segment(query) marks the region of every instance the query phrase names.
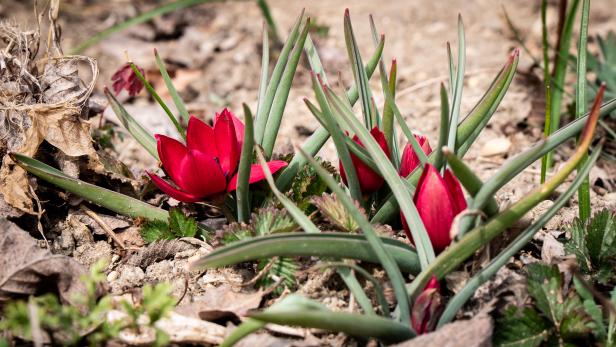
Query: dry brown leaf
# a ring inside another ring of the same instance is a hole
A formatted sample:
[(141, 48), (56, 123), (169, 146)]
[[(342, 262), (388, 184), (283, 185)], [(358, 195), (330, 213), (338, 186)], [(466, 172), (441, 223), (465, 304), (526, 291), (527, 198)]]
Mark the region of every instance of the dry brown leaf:
[(205, 295), (192, 298), (192, 300), (184, 300), (181, 305), (177, 307), (175, 311), (186, 316), (198, 318), (209, 321), (230, 320), (237, 320), (238, 318), (246, 315), (247, 311), (258, 308), (265, 293), (263, 291), (247, 292), (237, 292), (228, 283), (221, 286), (207, 289)]
[(74, 305), (78, 304), (74, 299), (77, 294), (85, 292), (85, 288), (79, 277), (87, 273), (86, 269), (72, 258), (62, 255), (55, 255), (46, 250), (39, 247), (35, 239), (16, 225), (6, 220), (0, 220), (0, 262), (0, 304), (8, 300), (18, 297), (25, 297), (47, 291), (57, 291), (62, 302)]
[[(0, 41), (9, 42), (0, 54), (0, 84), (7, 92), (0, 93), (0, 155), (2, 155), (2, 166), (0, 170), (0, 192), (8, 204), (26, 213), (34, 213), (31, 195), (24, 170), (15, 166), (6, 153), (15, 152), (33, 157), (44, 139), (68, 156), (79, 156), (86, 155), (96, 158), (89, 130), (89, 123), (80, 117), (93, 88), (99, 71), (95, 59), (80, 56), (56, 57), (45, 56), (39, 63), (32, 60), (38, 50), (39, 42), (39, 33), (27, 34), (13, 26), (2, 24), (0, 28)], [(92, 72), (90, 81), (87, 85), (79, 75), (79, 63), (86, 63)], [(37, 65), (42, 66), (43, 74), (39, 76)], [(60, 40), (54, 34), (53, 40)]]

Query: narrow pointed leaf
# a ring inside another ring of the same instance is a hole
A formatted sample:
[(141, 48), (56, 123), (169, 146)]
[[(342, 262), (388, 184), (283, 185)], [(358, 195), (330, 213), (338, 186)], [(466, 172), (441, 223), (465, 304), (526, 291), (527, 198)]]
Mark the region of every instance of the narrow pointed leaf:
[[(564, 85), (569, 61), (570, 49), (574, 23), (577, 12), (579, 6), (580, 0), (572, 0), (567, 12), (561, 33), (559, 33), (559, 38), (560, 42), (557, 43), (558, 51), (555, 55), (555, 59), (551, 81), (551, 89), (552, 93), (551, 98), (552, 103), (551, 118), (551, 123), (550, 135), (559, 129), (560, 125), (561, 110), (564, 93), (562, 86)], [(553, 164), (553, 153), (550, 151), (547, 155), (547, 169), (551, 168)]]
[[(586, 111), (586, 91), (587, 51), (588, 30), (590, 5), (590, 0), (583, 0), (581, 17), (580, 30), (578, 45), (577, 70), (575, 106), (575, 114), (576, 118), (580, 118)], [(589, 178), (587, 177), (578, 190), (579, 210), (579, 216), (582, 221), (587, 220), (590, 216), (591, 211), (590, 188)], [(580, 166), (584, 164), (586, 157), (581, 161)]]
[(395, 321), (374, 315), (362, 315), (340, 312), (331, 311), (325, 308), (321, 308), (285, 307), (284, 309), (268, 310), (258, 313), (252, 313), (250, 316), (255, 319), (270, 323), (299, 326), (309, 328), (324, 329), (330, 331), (343, 332), (349, 335), (368, 338), (375, 338), (387, 344), (405, 341), (415, 336), (408, 324), (399, 323)]
[(275, 93), (274, 97), (267, 120), (267, 124), (262, 141), (262, 146), (267, 158), (271, 157), (278, 134), (284, 111), (290, 91), (293, 79), (303, 51), (303, 47), (310, 27), (310, 18), (307, 18), (300, 35), (291, 54)]
[(12, 152), (11, 157), (17, 164), (30, 173), (67, 191), (83, 198), (90, 202), (103, 207), (120, 214), (135, 218), (141, 217), (150, 220), (167, 221), (168, 217), (168, 212), (139, 200), (80, 180), (69, 176), (58, 170), (48, 165), (29, 157)]
[(169, 92), (178, 111), (180, 116), (180, 120), (182, 120), (187, 123), (190, 117), (187, 109), (185, 104), (181, 97), (177, 91), (171, 79), (163, 61), (159, 55), (157, 50), (154, 50), (155, 60), (167, 89)]
[(346, 176), (347, 182), (352, 198), (360, 203), (363, 200), (356, 168), (352, 161), (349, 149), (346, 144), (345, 139), (349, 136), (344, 135), (338, 124), (336, 122), (332, 115), (330, 107), (327, 101), (321, 84), (317, 80), (317, 78), (313, 73), (312, 78), (312, 83), (314, 92), (321, 108), (321, 112), (323, 125), (327, 130), (333, 141), (340, 160)]
[(268, 31), (264, 27), (263, 31), (262, 48), (262, 54), (261, 69), (259, 85), (258, 93), (257, 106), (257, 115), (263, 113), (262, 109), (265, 98), (265, 94), (267, 89), (268, 78), (269, 68), (269, 40)]
[(130, 63), (132, 69), (136, 76), (138, 77), (150, 94), (157, 102), (165, 112), (170, 120), (174, 125), (179, 134), (185, 139), (186, 137), (186, 130), (182, 127), (173, 113), (147, 80), (145, 78), (141, 73), (135, 64)]
[(244, 136), (238, 169), (238, 177), (236, 194), (238, 217), (238, 221), (247, 223), (250, 216), (250, 201), (249, 182), (252, 159), (254, 140), (253, 117), (248, 105), (243, 104), (244, 112)]
[(448, 139), (449, 123), (449, 102), (446, 89), (443, 83), (441, 83), (440, 89), (441, 111), (440, 115), (439, 136), (438, 143), (434, 159), (434, 164), (439, 170), (442, 166), (443, 156), (442, 149), (446, 144)]
[(114, 112), (122, 124), (138, 143), (149, 153), (156, 159), (159, 160), (156, 141), (154, 137), (134, 118), (126, 110), (109, 90), (105, 89), (104, 92)]
[(465, 43), (464, 26), (462, 20), (462, 18), (459, 14), (458, 19), (458, 60), (456, 68), (456, 78), (454, 84), (452, 105), (449, 123), (449, 129), (448, 146), (451, 148), (455, 148), (457, 132), (457, 127), (458, 127), (461, 103), (464, 80), (465, 66), (465, 54), (466, 56)]
[(102, 41), (113, 34), (126, 29), (132, 26), (147, 22), (152, 19), (163, 15), (167, 13), (179, 10), (185, 8), (205, 3), (214, 2), (218, 2), (221, 0), (178, 0), (160, 6), (119, 23), (88, 38), (80, 43), (70, 51), (70, 54), (77, 54), (81, 53), (90, 47)]
[(364, 117), (364, 123), (367, 128), (371, 129), (378, 124), (374, 123), (373, 125), (373, 119), (370, 106), (371, 94), (368, 83), (368, 79), (364, 69), (360, 53), (354, 34), (348, 9), (346, 9), (344, 17), (344, 33), (348, 56), (352, 66), (355, 83), (358, 88), (362, 110)]
[(268, 118), (276, 92), (289, 58), (292, 49), (295, 45), (299, 36), (299, 31), (304, 14), (303, 10), (297, 19), (290, 33), (288, 38), (281, 51), (273, 70), (263, 98), (258, 101), (260, 105), (256, 115), (255, 124), (255, 142), (260, 145), (262, 144), (266, 126), (267, 126)]
[[(344, 233), (283, 233), (255, 238), (243, 241), (239, 241), (224, 247), (217, 249), (205, 256), (200, 258), (191, 264), (191, 268), (215, 268), (249, 261), (277, 256), (281, 257), (310, 256), (325, 258), (332, 258), (353, 259), (378, 264), (379, 260), (371, 246), (363, 235), (359, 235)], [(380, 238), (387, 253), (391, 256), (403, 272), (413, 274), (417, 274), (420, 270), (417, 255), (413, 249), (404, 243), (387, 237)]]

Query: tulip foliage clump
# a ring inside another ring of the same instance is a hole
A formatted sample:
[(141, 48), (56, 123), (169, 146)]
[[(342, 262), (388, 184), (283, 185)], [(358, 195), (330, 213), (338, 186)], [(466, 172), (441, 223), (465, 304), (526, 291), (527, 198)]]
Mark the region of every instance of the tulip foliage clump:
[[(348, 9), (344, 16), (344, 33), (354, 84), (344, 91), (331, 85), (309, 33), (310, 19), (301, 14), (293, 27), (272, 70), (269, 65), (269, 42), (267, 30), (263, 34), (262, 68), (256, 111), (244, 104), (243, 121), (227, 108), (214, 115), (211, 125), (190, 115), (170, 80), (160, 57), (155, 52), (155, 59), (179, 114), (172, 112), (148, 82), (140, 68), (130, 62), (114, 76), (114, 89), (136, 94), (142, 86), (158, 101), (176, 128), (177, 136), (153, 135), (134, 119), (110, 91), (105, 91), (110, 103), (123, 125), (144, 148), (161, 163), (161, 168), (147, 173), (155, 187), (170, 198), (178, 201), (197, 223), (198, 235), (211, 242), (222, 235), (222, 246), (191, 263), (193, 269), (213, 268), (247, 262), (258, 262), (262, 270), (270, 259), (279, 259), (295, 272), (298, 259), (319, 259), (315, 267), (335, 269), (361, 308), (354, 313), (333, 311), (315, 301), (292, 293), (264, 310), (254, 312), (222, 343), (227, 347), (269, 323), (282, 324), (342, 332), (352, 336), (375, 339), (385, 344), (400, 342), (434, 330), (452, 321), (477, 288), (491, 277), (549, 221), (577, 190), (601, 153), (601, 144), (591, 146), (598, 119), (616, 108), (615, 99), (602, 103), (604, 86), (600, 87), (590, 110), (505, 163), (493, 176), (483, 182), (463, 158), (497, 110), (515, 74), (520, 52), (513, 49), (483, 95), (467, 115), (461, 115), (465, 70), (465, 38), (462, 18), (458, 21), (457, 58), (449, 54), (450, 80), (440, 85), (440, 115), (427, 114), (423, 117), (440, 117), (439, 138), (429, 138), (411, 130), (395, 101), (398, 61), (386, 64), (383, 54), (386, 37), (378, 35), (374, 20), (370, 18), (374, 51), (367, 61), (360, 55)], [(31, 173), (113, 211), (123, 214), (150, 222), (177, 224), (179, 208), (170, 216), (163, 203), (160, 207), (68, 177), (59, 171), (27, 157), (14, 154), (14, 160)], [(293, 79), (302, 55), (308, 60), (314, 97), (304, 99), (307, 109), (321, 125), (289, 160), (274, 160), (275, 145)], [(443, 277), (461, 267), (539, 203), (547, 199), (575, 171), (575, 177), (549, 209), (496, 254), (453, 296), (444, 285)], [(568, 140), (578, 137), (575, 152), (550, 178), (510, 206), (499, 206), (493, 196), (519, 173)], [(370, 262), (383, 267), (396, 299), (393, 304), (386, 300), (382, 285), (362, 266)], [(339, 177), (315, 155), (330, 138), (335, 146), (338, 157)], [(204, 223), (206, 207), (226, 218), (228, 224), (220, 234)], [(391, 225), (399, 237), (393, 239), (380, 231), (383, 224)], [(378, 68), (380, 90), (372, 90), (369, 83)], [(364, 291), (359, 279), (372, 283), (374, 298)], [(383, 94), (384, 102), (377, 104), (375, 96)], [(305, 188), (318, 181), (318, 188)], [(309, 211), (305, 201), (313, 202)]]

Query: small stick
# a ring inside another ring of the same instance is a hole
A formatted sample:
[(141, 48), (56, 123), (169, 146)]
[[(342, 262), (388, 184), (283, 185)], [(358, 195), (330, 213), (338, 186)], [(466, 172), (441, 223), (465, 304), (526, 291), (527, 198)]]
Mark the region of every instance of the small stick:
[(122, 250), (126, 250), (126, 248), (122, 241), (120, 240), (114, 232), (96, 213), (85, 206), (80, 204), (80, 208), (91, 218), (96, 222), (98, 223), (101, 228), (105, 231)]

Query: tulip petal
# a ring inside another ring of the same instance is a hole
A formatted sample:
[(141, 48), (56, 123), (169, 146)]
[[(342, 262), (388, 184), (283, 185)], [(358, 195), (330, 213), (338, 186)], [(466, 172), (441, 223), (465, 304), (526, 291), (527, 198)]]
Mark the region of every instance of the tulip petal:
[(175, 181), (181, 189), (194, 195), (204, 197), (210, 196), (219, 193), (224, 192), (226, 185), (226, 178), (223, 173), (220, 166), (214, 157), (200, 151), (194, 150), (189, 150), (185, 158), (181, 163), (179, 171), (182, 177), (180, 182)]
[(186, 137), (187, 148), (191, 150), (197, 150), (208, 154), (213, 157), (219, 157), (216, 141), (213, 128), (204, 122), (193, 116), (191, 116), (189, 120)]
[(444, 180), (447, 186), (450, 193), (451, 197), (454, 207), (454, 215), (458, 214), (468, 207), (464, 195), (461, 185), (458, 180), (452, 172), (448, 168), (444, 175)]
[[(448, 187), (436, 168), (430, 164), (426, 164), (418, 183), (415, 194), (414, 199), (417, 209), (426, 229), (433, 246), (437, 253), (445, 249), (451, 243), (450, 232), (450, 228), (455, 216), (453, 202)], [(409, 232), (406, 236), (410, 236)]]
[(375, 125), (375, 127), (371, 129), (370, 133), (380, 146), (385, 154), (386, 154), (389, 159), (390, 157), (390, 153), (384, 133), (377, 127)]
[[(250, 169), (249, 184), (255, 183), (265, 179), (265, 174), (260, 164), (253, 164)], [(275, 160), (267, 163), (267, 165), (272, 174), (274, 174), (282, 168), (287, 167), (288, 163), (284, 161)], [(238, 173), (232, 177), (227, 187), (228, 192), (234, 191), (237, 187)]]
[(166, 194), (175, 199), (183, 202), (190, 203), (197, 202), (201, 200), (201, 198), (188, 193), (182, 191), (174, 187), (170, 184), (158, 176), (150, 172), (146, 172), (150, 177), (155, 185)]
[(222, 114), (227, 113), (228, 117), (232, 120), (234, 126), (236, 137), (238, 144), (238, 149), (240, 153), (242, 148), (244, 137), (244, 123), (238, 118), (230, 111), (226, 108), (221, 112), (224, 113)]
[(155, 136), (157, 140), (157, 150), (164, 169), (171, 179), (179, 186), (181, 186), (182, 176), (180, 170), (182, 163), (187, 155), (188, 151), (187, 147), (185, 145), (174, 139), (164, 135), (156, 134)]
[(228, 110), (225, 112), (226, 108), (221, 114), (217, 114), (214, 126), (214, 133), (219, 155), (219, 162), (225, 176), (229, 176), (233, 174), (237, 167), (241, 150), (238, 146), (238, 143), (232, 118), (232, 114)]
[[(403, 177), (408, 177), (408, 175), (414, 171), (416, 167), (421, 163), (413, 148), (410, 143), (405, 146), (401, 160), (400, 169), (400, 175)], [(429, 155), (432, 151), (429, 142), (425, 136), (414, 135), (419, 144), (426, 155)]]
[[(363, 194), (370, 194), (380, 189), (384, 182), (384, 180), (381, 175), (373, 170), (354, 154), (351, 152), (350, 154), (352, 162), (356, 170), (361, 190)], [(370, 132), (387, 156), (390, 157), (390, 155), (386, 140), (383, 133), (375, 126)], [(340, 174), (343, 181), (346, 185), (347, 180), (344, 168), (340, 163)], [(352, 140), (363, 148), (364, 146), (360, 139), (355, 135)]]

